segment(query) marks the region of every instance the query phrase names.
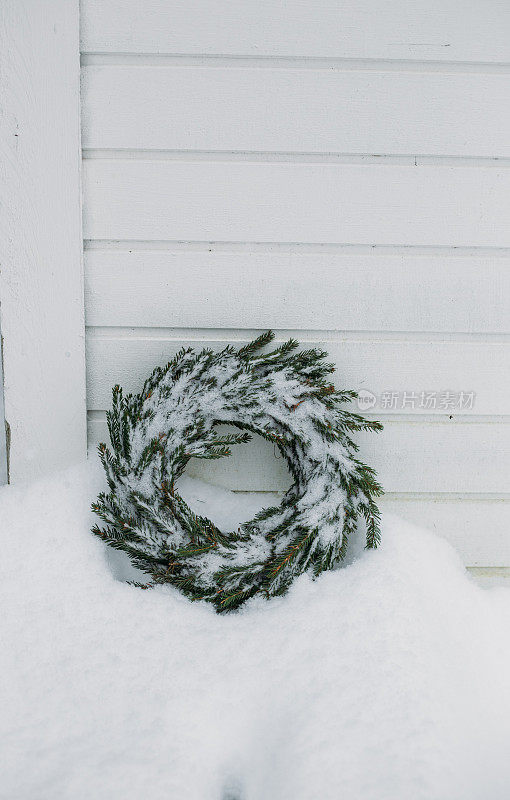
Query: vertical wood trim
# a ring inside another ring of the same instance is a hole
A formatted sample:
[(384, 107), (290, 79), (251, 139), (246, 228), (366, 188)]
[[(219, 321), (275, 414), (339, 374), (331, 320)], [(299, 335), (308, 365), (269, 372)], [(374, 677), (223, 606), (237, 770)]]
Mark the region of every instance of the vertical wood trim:
[(71, 0), (4, 0), (0, 13), (0, 170), (0, 295), (4, 342), (5, 413), (11, 432), (10, 457), (10, 481), (29, 478), (66, 465), (86, 455), (86, 439), (82, 237), (81, 230), (79, 44), (79, 1)]
[(5, 485), (8, 481), (8, 468), (7, 445), (7, 441), (5, 419), (4, 394), (3, 385), (3, 350), (1, 330), (1, 316), (0, 319), (0, 485)]

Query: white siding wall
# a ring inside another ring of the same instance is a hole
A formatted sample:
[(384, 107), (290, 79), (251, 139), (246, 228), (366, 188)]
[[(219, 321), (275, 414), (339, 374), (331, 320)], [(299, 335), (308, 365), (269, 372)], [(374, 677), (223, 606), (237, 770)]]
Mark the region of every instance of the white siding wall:
[[(164, 363), (183, 343), (220, 347), (231, 341), (244, 341), (265, 327), (326, 347), (337, 364), (339, 385), (399, 394), (398, 407), (371, 409), (387, 425), (383, 434), (361, 438), (363, 454), (378, 470), (387, 493), (383, 505), (440, 532), (456, 544), (466, 564), (485, 576), (503, 575), (510, 564), (510, 111), (510, 7), (504, 2), (333, 0), (276, 0), (169, 2), (164, 0), (82, 0), (82, 91), (89, 443), (105, 437), (104, 415), (114, 381), (134, 390), (155, 363)], [(240, 447), (234, 457), (203, 471), (210, 480), (241, 490), (277, 490), (286, 484), (285, 470), (265, 442)], [(402, 392), (476, 392), (472, 409), (401, 407)]]

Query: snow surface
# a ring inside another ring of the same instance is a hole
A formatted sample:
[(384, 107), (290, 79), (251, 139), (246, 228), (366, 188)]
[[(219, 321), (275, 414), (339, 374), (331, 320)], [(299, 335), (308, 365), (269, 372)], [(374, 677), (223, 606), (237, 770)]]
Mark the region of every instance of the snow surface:
[[(192, 604), (168, 586), (145, 592), (116, 580), (125, 568), (106, 554), (103, 545), (88, 532), (94, 519), (88, 508), (103, 482), (96, 460), (29, 486), (0, 489), (0, 524), (2, 613), (0, 617), (1, 737), (0, 798), (8, 800), (287, 800), (507, 800), (510, 789), (510, 590), (502, 588), (483, 591), (468, 579), (457, 556), (445, 541), (393, 518), (384, 519), (382, 547), (315, 581), (302, 575), (286, 597), (266, 601), (257, 597), (241, 612), (220, 617), (206, 604)], [(183, 491), (193, 505), (227, 528), (253, 515), (257, 502), (185, 478)]]

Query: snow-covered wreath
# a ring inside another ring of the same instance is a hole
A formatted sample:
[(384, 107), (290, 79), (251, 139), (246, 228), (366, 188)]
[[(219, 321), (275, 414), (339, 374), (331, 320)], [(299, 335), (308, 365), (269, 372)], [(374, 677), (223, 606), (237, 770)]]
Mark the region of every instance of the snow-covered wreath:
[[(372, 470), (356, 458), (357, 447), (350, 437), (351, 431), (381, 429), (381, 425), (346, 410), (340, 405), (356, 397), (356, 392), (337, 390), (326, 380), (335, 367), (323, 361), (327, 353), (316, 349), (295, 352), (299, 344), (291, 339), (270, 352), (264, 351), (275, 335), (269, 331), (239, 350), (227, 346), (222, 352), (182, 350), (164, 367), (155, 368), (138, 395), (124, 396), (120, 387), (113, 388), (113, 408), (107, 415), (112, 450), (101, 444), (99, 450), (111, 492), (101, 493), (92, 508), (106, 524), (92, 530), (111, 546), (127, 553), (133, 564), (151, 577), (147, 587), (169, 582), (193, 600), (202, 599), (213, 603), (218, 611), (232, 610), (257, 593), (268, 597), (285, 593), (296, 576), (304, 572), (316, 575), (337, 565), (344, 557), (349, 536), (355, 530), (360, 514), (366, 522), (366, 547), (375, 548), (379, 540), (379, 513), (373, 498), (382, 493)], [(194, 513), (179, 494), (175, 485), (191, 457), (212, 459), (230, 455), (230, 445), (250, 440), (249, 430), (273, 442), (286, 459), (294, 482), (279, 506), (264, 509), (235, 532), (222, 532), (208, 519)], [(219, 434), (217, 424), (234, 425), (241, 433)]]

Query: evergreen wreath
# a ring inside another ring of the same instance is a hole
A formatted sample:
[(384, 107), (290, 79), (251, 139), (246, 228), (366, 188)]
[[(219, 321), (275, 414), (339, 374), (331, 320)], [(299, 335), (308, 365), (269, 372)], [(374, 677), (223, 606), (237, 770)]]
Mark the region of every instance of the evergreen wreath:
[[(270, 330), (237, 351), (230, 345), (217, 354), (206, 348), (197, 354), (191, 348), (182, 350), (164, 367), (157, 367), (147, 379), (140, 394), (124, 396), (119, 385), (113, 388), (113, 406), (107, 417), (112, 450), (100, 443), (98, 447), (111, 492), (101, 493), (92, 507), (106, 525), (92, 530), (111, 546), (127, 553), (133, 564), (152, 578), (144, 588), (169, 582), (193, 600), (207, 600), (219, 611), (232, 610), (257, 593), (267, 597), (284, 594), (298, 574), (306, 572), (314, 576), (337, 565), (345, 555), (348, 539), (362, 515), (366, 524), (366, 548), (375, 548), (379, 541), (379, 513), (374, 498), (382, 493), (373, 470), (356, 458), (357, 447), (350, 437), (351, 431), (382, 429), (382, 425), (339, 407), (357, 396), (356, 392), (337, 390), (326, 380), (335, 367), (323, 361), (327, 353), (316, 349), (295, 352), (299, 344), (292, 338), (269, 353), (262, 350), (275, 338)], [(193, 513), (174, 486), (191, 458), (216, 459), (230, 454), (230, 445), (249, 441), (251, 431), (274, 443), (286, 459), (294, 482), (279, 506), (266, 508), (234, 532), (221, 532), (209, 519)], [(216, 424), (234, 425), (241, 433), (219, 435)]]

